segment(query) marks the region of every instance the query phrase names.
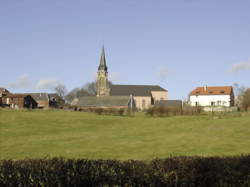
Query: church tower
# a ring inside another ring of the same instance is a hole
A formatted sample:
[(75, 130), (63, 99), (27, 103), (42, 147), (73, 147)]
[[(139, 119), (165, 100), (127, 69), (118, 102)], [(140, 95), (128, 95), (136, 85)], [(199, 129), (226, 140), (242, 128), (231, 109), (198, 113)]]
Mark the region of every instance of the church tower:
[(109, 90), (108, 75), (108, 67), (107, 69), (105, 54), (104, 47), (102, 47), (101, 57), (100, 59), (100, 63), (98, 68), (97, 77), (96, 85), (97, 89), (97, 96), (108, 96), (109, 94), (110, 88)]

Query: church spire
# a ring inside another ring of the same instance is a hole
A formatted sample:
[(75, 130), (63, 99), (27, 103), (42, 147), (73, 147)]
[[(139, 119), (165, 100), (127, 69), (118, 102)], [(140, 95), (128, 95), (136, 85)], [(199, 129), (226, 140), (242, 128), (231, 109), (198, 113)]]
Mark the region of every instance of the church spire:
[(103, 45), (101, 54), (100, 63), (98, 68), (97, 77), (96, 85), (97, 91), (97, 96), (108, 96), (110, 91), (108, 81), (108, 74), (105, 55), (104, 47)]
[(100, 63), (98, 69), (98, 70), (102, 70), (107, 71), (108, 67), (107, 69), (105, 54), (104, 46), (103, 45), (101, 54)]

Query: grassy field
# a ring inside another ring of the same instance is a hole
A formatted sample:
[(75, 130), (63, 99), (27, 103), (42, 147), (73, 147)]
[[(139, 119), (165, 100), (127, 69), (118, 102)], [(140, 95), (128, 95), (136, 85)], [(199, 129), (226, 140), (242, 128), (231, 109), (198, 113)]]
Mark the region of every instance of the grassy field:
[(41, 158), (59, 156), (70, 158), (109, 159), (137, 159), (144, 160), (180, 155), (192, 155), (215, 156), (236, 155), (250, 153), (250, 115), (246, 114), (231, 116), (230, 115), (220, 118), (207, 115), (197, 116), (181, 116), (161, 118), (147, 117), (142, 113), (138, 113), (133, 117), (107, 116), (99, 116), (95, 114), (81, 112), (59, 111), (26, 111), (0, 110), (0, 159)]

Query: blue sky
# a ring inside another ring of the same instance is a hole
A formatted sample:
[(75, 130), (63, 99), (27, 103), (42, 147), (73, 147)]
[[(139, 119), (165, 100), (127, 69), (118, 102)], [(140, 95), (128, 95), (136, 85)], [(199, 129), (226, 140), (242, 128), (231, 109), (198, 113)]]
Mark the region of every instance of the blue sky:
[(1, 67), (0, 80), (0, 87), (6, 87), (13, 92), (38, 92), (51, 91), (51, 87), (57, 84), (62, 83), (66, 85), (68, 90), (81, 86), (88, 82), (94, 80), (99, 61), (102, 44), (105, 44), (106, 57), (110, 78), (115, 84), (157, 84), (168, 90), (170, 99), (185, 99), (190, 91), (196, 87), (205, 85), (212, 86), (232, 85), (236, 83), (246, 86), (250, 86), (250, 0), (245, 0), (0, 0), (0, 63)]

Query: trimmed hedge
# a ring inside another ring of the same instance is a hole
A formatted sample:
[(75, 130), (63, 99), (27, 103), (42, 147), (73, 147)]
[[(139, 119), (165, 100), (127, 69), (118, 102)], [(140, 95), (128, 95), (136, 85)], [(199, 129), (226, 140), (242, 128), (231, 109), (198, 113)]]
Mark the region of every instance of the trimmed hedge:
[(159, 106), (155, 106), (146, 110), (146, 115), (149, 116), (165, 117), (168, 116), (186, 115), (197, 115), (201, 114), (202, 110), (202, 108), (200, 107), (193, 107), (189, 106), (181, 107), (169, 107)]
[(224, 187), (228, 186), (233, 187), (250, 187), (250, 155), (234, 157), (173, 157), (165, 159), (156, 159), (149, 162), (130, 160), (126, 161), (108, 160), (65, 159), (61, 158), (43, 159), (30, 159), (14, 161), (10, 160), (4, 160), (0, 162), (0, 186), (52, 186), (50, 187), (59, 186), (119, 186), (158, 186), (181, 187)]

